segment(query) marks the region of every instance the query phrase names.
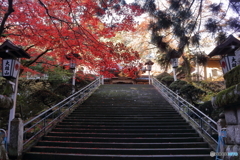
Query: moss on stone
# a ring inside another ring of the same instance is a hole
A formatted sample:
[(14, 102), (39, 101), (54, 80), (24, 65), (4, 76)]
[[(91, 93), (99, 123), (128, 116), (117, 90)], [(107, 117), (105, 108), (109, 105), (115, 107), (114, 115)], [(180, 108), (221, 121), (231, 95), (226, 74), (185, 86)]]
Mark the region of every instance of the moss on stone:
[(240, 82), (239, 84), (232, 86), (229, 88), (223, 91), (219, 92), (216, 96), (212, 98), (212, 103), (214, 108), (229, 107), (240, 106)]
[(225, 74), (224, 77), (226, 84), (226, 88), (228, 88), (239, 83), (240, 83), (240, 65), (238, 65), (238, 66), (234, 68)]

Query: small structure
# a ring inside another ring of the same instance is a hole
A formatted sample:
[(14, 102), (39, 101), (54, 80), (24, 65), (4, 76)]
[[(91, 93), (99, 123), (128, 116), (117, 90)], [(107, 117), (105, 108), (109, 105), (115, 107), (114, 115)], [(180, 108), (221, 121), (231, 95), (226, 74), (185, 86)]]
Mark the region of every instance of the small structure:
[(232, 69), (237, 66), (236, 58), (235, 56), (235, 52), (240, 46), (240, 40), (239, 40), (232, 35), (230, 35), (223, 43), (214, 48), (214, 50), (210, 52), (208, 56), (211, 57), (218, 55), (222, 57), (221, 58), (220, 63), (224, 74), (231, 70)]
[(204, 71), (204, 76), (205, 80), (210, 79), (210, 80), (218, 78), (221, 76), (222, 77), (223, 75), (222, 68), (220, 64), (220, 61), (221, 57), (219, 56), (214, 56), (210, 58), (210, 56), (207, 61), (206, 66), (205, 65), (203, 69)]

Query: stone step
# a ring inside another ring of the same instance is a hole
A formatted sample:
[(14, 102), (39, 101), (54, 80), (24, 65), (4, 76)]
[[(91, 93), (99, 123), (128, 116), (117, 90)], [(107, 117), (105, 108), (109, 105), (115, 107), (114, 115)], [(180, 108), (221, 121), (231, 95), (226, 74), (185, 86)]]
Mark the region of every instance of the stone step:
[(75, 120), (75, 121), (67, 119), (64, 119), (63, 122), (66, 123), (73, 123), (81, 125), (119, 125), (123, 126), (136, 125), (141, 125), (139, 126), (144, 125), (186, 125), (186, 122), (182, 121), (183, 122), (173, 122), (175, 123), (169, 122), (164, 122), (166, 121), (159, 122), (151, 121), (149, 122), (143, 121), (140, 123), (136, 121), (137, 122), (124, 122), (126, 123), (120, 122), (114, 122), (108, 121), (104, 122), (98, 121), (89, 122), (81, 121), (83, 122), (79, 121)]
[(208, 144), (205, 142), (181, 142), (163, 143), (165, 142), (159, 143), (130, 143), (124, 142), (126, 143), (120, 142), (75, 142), (69, 142), (68, 140), (67, 144), (65, 141), (46, 141), (42, 140), (38, 142), (38, 146), (51, 146), (70, 147), (83, 147), (102, 148), (177, 148), (175, 147), (180, 148), (180, 147), (187, 148), (200, 148), (204, 147), (208, 148)]
[(66, 136), (47, 136), (43, 137), (43, 140), (52, 141), (61, 141), (74, 142), (78, 141), (79, 142), (115, 142), (138, 143), (159, 143), (166, 142), (170, 143), (175, 142), (203, 142), (203, 138), (199, 137), (163, 137), (165, 138), (157, 137), (117, 137), (93, 137), (89, 136), (83, 137), (75, 137), (64, 135)]
[(131, 138), (140, 137), (197, 137), (200, 136), (196, 133), (174, 133), (170, 132), (164, 133), (130, 133), (126, 132), (116, 133), (102, 133), (84, 132), (51, 132), (47, 135), (52, 136), (61, 136), (78, 137), (118, 137), (116, 138), (125, 137), (133, 137)]
[(105, 129), (107, 128), (99, 129), (91, 129), (73, 128), (58, 128), (58, 125), (56, 128), (51, 131), (54, 132), (69, 132), (86, 133), (84, 132), (91, 133), (196, 133), (196, 131), (192, 129), (159, 129), (126, 129)]
[(154, 118), (149, 119), (145, 118), (131, 118), (133, 117), (127, 118), (122, 118), (124, 119), (116, 118), (101, 118), (97, 119), (83, 118), (79, 117), (73, 118), (74, 117), (69, 117), (64, 120), (68, 121), (66, 120), (70, 121), (81, 122), (121, 122), (126, 123), (131, 122), (129, 123), (134, 122), (139, 122), (137, 123), (146, 122), (167, 122), (165, 121), (172, 122), (177, 122), (175, 121), (181, 122), (185, 122), (185, 120), (181, 118), (173, 118), (175, 119), (167, 118), (163, 118), (159, 119), (159, 118), (154, 119)]
[(171, 155), (175, 155), (182, 154), (180, 155), (193, 154), (197, 155), (201, 154), (210, 153), (211, 149), (209, 148), (167, 148), (169, 149), (163, 148), (96, 148), (76, 147), (62, 147), (56, 146), (58, 147), (48, 146), (36, 146), (31, 149), (32, 152), (37, 152), (60, 153), (87, 154), (100, 154), (105, 155), (112, 154), (135, 155), (164, 155), (168, 154)]
[(143, 115), (144, 116), (138, 115), (115, 115), (117, 116), (111, 115), (107, 115), (109, 116), (103, 115), (99, 115), (91, 116), (93, 115), (89, 116), (76, 114), (77, 115), (69, 115), (68, 119), (72, 118), (74, 119), (78, 118), (91, 119), (111, 119), (109, 118), (114, 119), (139, 119), (137, 118), (144, 119), (166, 119), (164, 118), (173, 119), (178, 119), (183, 118), (179, 115), (177, 115), (173, 117), (171, 115), (171, 117), (164, 115), (155, 115), (151, 116)]
[(76, 154), (68, 153), (70, 154), (64, 153), (58, 153), (34, 152), (30, 152), (25, 155), (25, 160), (52, 160), (50, 159), (55, 160), (78, 160), (82, 159), (87, 160), (131, 160), (162, 160), (160, 159), (169, 160), (214, 160), (214, 158), (210, 157), (209, 154), (194, 155), (190, 154), (186, 155), (127, 155), (119, 154), (121, 155), (111, 154), (107, 155), (97, 154), (80, 154), (74, 153)]
[(188, 129), (192, 129), (192, 127), (186, 124), (184, 125), (131, 125), (133, 126), (129, 125), (97, 125), (79, 125), (75, 123), (67, 122), (60, 122), (57, 128), (73, 128), (90, 129), (90, 128), (97, 129), (103, 129), (101, 128), (108, 129), (119, 129), (117, 128), (124, 129), (130, 129), (128, 128), (135, 129), (167, 129), (183, 129), (181, 130)]

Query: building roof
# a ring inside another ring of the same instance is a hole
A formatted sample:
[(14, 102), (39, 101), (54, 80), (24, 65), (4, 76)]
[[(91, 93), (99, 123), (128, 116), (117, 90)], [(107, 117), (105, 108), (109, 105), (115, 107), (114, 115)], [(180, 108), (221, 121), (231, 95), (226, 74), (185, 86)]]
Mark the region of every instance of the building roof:
[[(6, 40), (0, 47), (0, 57), (3, 58), (14, 58), (12, 57), (21, 58), (30, 58), (30, 55), (27, 53), (21, 48), (12, 43), (10, 40)], [(7, 49), (10, 52), (6, 52)]]
[(239, 40), (232, 35), (230, 35), (225, 41), (213, 49), (213, 51), (212, 51), (207, 55), (210, 57), (212, 57), (218, 55), (230, 55), (230, 56), (232, 55), (233, 56), (235, 51), (240, 47), (240, 40)]

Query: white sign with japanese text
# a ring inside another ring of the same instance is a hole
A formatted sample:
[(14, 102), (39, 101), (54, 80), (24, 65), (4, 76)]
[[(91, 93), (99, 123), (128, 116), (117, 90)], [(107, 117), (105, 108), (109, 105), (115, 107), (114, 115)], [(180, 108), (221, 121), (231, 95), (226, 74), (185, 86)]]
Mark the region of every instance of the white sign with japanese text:
[(236, 57), (234, 56), (225, 56), (227, 57), (222, 57), (221, 61), (220, 59), (220, 64), (222, 68), (223, 72), (223, 74), (224, 74), (232, 69), (237, 66)]
[(173, 58), (172, 57), (171, 62), (173, 68), (177, 68), (178, 66), (178, 58)]
[(3, 77), (12, 78), (16, 78), (19, 70), (20, 68), (20, 62), (16, 61), (18, 60), (10, 59), (3, 59), (2, 68), (2, 75)]
[(238, 48), (235, 52), (235, 54), (237, 66), (240, 65), (240, 48)]

